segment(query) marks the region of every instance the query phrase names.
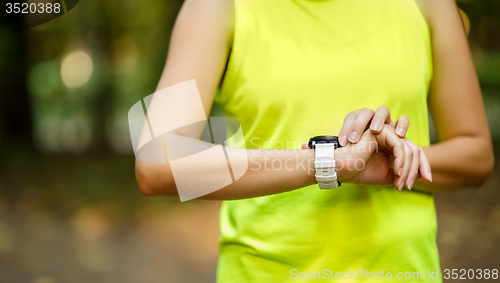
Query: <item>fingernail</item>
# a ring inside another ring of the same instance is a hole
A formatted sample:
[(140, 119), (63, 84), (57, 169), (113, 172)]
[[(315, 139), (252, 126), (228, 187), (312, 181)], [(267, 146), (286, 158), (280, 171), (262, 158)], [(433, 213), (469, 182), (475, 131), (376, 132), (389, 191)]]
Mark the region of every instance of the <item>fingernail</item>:
[(380, 123), (378, 122), (373, 122), (371, 125), (371, 129), (376, 131), (380, 131), (381, 127)]
[(396, 135), (403, 136), (405, 134), (405, 130), (402, 128), (398, 128), (396, 132), (398, 134)]
[(430, 181), (431, 183), (432, 181), (432, 175), (430, 171), (428, 174), (428, 178)]
[(340, 137), (340, 141), (339, 141), (342, 146), (345, 146), (347, 143), (347, 135), (343, 135)]
[(355, 131), (353, 131), (349, 137), (349, 141), (353, 143), (357, 142), (358, 137), (358, 133)]
[(404, 182), (402, 182), (398, 189), (400, 191), (402, 191), (402, 189), (404, 186)]
[(410, 181), (408, 186), (408, 190), (411, 190), (414, 184), (414, 180), (413, 180), (411, 181)]
[(398, 172), (398, 176), (401, 176), (403, 169), (403, 168), (402, 166)]

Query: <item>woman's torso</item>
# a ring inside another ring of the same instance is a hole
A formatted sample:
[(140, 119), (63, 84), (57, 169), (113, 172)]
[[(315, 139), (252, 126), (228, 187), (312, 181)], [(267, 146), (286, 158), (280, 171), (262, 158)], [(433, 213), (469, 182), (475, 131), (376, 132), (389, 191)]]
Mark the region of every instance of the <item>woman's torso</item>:
[[(218, 100), (226, 116), (238, 119), (241, 123), (247, 148), (282, 148), (297, 149), (313, 135), (337, 135), (347, 112), (366, 107), (375, 109), (382, 105), (388, 106), (393, 117), (405, 114), (410, 118), (411, 126), (406, 136), (419, 146), (429, 145), (428, 117), (426, 100), (429, 83), (432, 76), (432, 59), (428, 28), (414, 0), (235, 0), (235, 30), (233, 48)], [(291, 279), (290, 269), (305, 272), (320, 272), (325, 269), (341, 272), (360, 269), (377, 272), (422, 272), (423, 279), (428, 279), (428, 271), (440, 268), (435, 240), (436, 232), (435, 210), (432, 195), (409, 191), (398, 192), (394, 187), (367, 187), (345, 184), (336, 190), (319, 190), (316, 185), (286, 193), (252, 199), (224, 202), (221, 212), (221, 254), (218, 273), (218, 282), (283, 282)]]

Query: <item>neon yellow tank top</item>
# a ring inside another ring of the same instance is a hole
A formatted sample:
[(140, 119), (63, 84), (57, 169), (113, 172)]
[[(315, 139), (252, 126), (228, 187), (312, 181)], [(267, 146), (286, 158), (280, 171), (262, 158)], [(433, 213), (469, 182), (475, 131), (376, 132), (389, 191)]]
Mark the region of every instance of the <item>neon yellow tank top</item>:
[[(232, 52), (217, 102), (222, 108), (226, 116), (238, 119), (242, 125), (247, 148), (300, 148), (301, 144), (316, 135), (337, 135), (345, 117), (350, 111), (366, 107), (373, 109), (385, 104), (390, 110), (393, 118), (406, 114), (412, 123), (406, 136), (420, 146), (429, 146), (427, 95), (432, 72), (432, 60), (429, 30), (415, 0), (235, 0), (235, 32)], [(421, 276), (417, 282), (441, 282), (429, 279), (429, 273), (440, 269), (436, 238), (437, 227), (433, 195), (405, 190), (400, 192), (393, 187), (374, 187), (343, 184), (338, 190), (321, 190), (315, 185), (286, 193), (250, 199), (224, 202), (221, 211), (221, 232), (218, 282), (288, 282), (293, 279), (314, 278), (311, 282), (334, 278), (345, 281), (374, 281), (377, 272), (391, 273), (392, 279), (411, 275)], [(362, 269), (366, 276), (352, 277), (352, 272), (356, 273)], [(416, 282), (414, 278), (399, 282)]]

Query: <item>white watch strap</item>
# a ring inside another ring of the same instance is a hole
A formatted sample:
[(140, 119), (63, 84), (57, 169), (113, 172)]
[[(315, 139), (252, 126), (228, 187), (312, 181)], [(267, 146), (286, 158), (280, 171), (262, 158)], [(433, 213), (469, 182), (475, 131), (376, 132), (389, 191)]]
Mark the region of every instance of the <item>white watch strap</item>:
[(335, 171), (335, 164), (334, 151), (335, 147), (334, 143), (317, 143), (315, 146), (315, 159), (314, 163), (315, 173), (315, 177), (320, 189), (325, 189), (338, 188), (337, 175)]

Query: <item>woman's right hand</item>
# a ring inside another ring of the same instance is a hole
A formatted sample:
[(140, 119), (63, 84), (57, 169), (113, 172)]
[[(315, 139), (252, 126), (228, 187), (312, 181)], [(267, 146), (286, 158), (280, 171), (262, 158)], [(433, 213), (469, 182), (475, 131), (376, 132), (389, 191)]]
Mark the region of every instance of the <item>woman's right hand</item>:
[(396, 135), (392, 126), (385, 124), (379, 134), (375, 135), (369, 130), (364, 132), (359, 142), (355, 144), (349, 144), (345, 147), (340, 148), (336, 150), (337, 171), (339, 172), (340, 182), (353, 183), (365, 185), (393, 185), (400, 190), (405, 186), (409, 189), (411, 189), (416, 179), (422, 178), (431, 183), (431, 169), (428, 161), (422, 149), (406, 138), (401, 138)]
[(350, 143), (357, 143), (361, 138), (360, 133), (362, 133), (369, 127), (371, 132), (376, 135), (382, 131), (384, 123), (391, 126), (396, 129), (395, 130), (396, 135), (403, 139), (409, 128), (409, 118), (405, 115), (401, 115), (395, 122), (391, 118), (389, 109), (385, 106), (381, 106), (375, 111), (369, 108), (357, 109), (347, 114), (339, 134), (339, 142), (343, 147)]

